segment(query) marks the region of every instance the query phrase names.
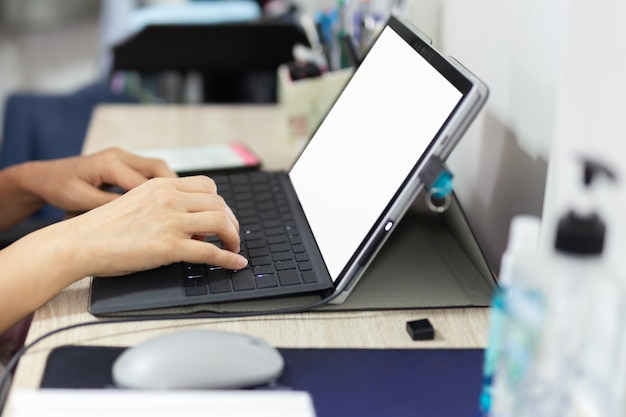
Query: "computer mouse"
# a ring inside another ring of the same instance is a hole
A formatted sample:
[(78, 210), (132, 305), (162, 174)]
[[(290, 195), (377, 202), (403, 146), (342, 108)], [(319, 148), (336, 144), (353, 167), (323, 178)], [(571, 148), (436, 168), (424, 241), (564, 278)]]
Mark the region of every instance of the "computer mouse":
[(151, 389), (234, 389), (254, 387), (272, 382), (279, 378), (284, 368), (284, 361), (279, 351), (258, 337), (237, 333), (212, 330), (185, 330), (158, 336), (123, 351), (113, 364), (112, 373), (113, 380), (117, 386), (124, 388)]

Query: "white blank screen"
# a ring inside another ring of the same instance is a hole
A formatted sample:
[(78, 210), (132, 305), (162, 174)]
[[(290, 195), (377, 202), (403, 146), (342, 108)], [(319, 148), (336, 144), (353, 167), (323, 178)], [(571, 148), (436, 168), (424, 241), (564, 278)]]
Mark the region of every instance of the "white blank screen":
[(463, 95), (390, 28), (386, 27), (293, 167), (289, 174), (332, 279), (336, 280), (375, 223)]

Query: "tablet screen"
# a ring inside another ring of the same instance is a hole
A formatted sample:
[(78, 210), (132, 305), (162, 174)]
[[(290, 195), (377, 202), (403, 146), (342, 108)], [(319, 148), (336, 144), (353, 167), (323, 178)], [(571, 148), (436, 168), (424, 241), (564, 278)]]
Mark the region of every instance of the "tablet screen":
[(464, 95), (397, 33), (391, 27), (386, 26), (290, 171), (290, 177), (332, 279), (336, 280), (412, 171), (429, 149), (433, 140)]

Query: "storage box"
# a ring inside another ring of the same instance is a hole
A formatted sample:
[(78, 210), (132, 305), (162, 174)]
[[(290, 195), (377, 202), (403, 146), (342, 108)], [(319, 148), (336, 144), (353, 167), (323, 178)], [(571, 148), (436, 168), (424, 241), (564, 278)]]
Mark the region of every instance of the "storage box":
[(277, 95), (278, 101), (285, 109), (290, 137), (296, 141), (308, 139), (326, 114), (353, 73), (353, 69), (349, 68), (325, 73), (320, 76), (296, 80), (291, 79), (287, 66), (283, 65), (278, 68), (278, 77)]

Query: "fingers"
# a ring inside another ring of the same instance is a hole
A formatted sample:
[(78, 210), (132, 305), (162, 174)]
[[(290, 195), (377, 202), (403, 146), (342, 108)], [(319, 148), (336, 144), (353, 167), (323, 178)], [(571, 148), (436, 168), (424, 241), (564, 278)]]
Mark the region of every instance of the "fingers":
[(111, 148), (91, 156), (91, 157), (99, 167), (99, 173), (102, 182), (118, 186), (126, 190), (129, 190), (142, 184), (149, 179), (159, 177), (172, 178), (176, 178), (177, 174), (170, 169), (164, 161), (157, 159), (145, 158), (138, 155), (127, 152), (119, 148)]
[(189, 239), (180, 245), (180, 249), (184, 255), (184, 260), (187, 262), (202, 264), (208, 264), (222, 267), (226, 269), (237, 270), (245, 268), (248, 263), (247, 259), (237, 253), (222, 249), (210, 243), (193, 239)]
[(136, 169), (132, 166), (119, 159), (114, 159), (108, 163), (106, 169), (102, 171), (102, 180), (106, 183), (118, 186), (125, 190), (129, 190), (137, 187), (153, 177), (152, 175), (147, 175)]
[[(220, 195), (215, 194), (215, 183), (206, 177), (187, 177), (174, 179), (159, 178), (150, 180), (113, 201), (76, 218), (83, 223), (80, 229), (90, 236), (99, 236), (91, 246), (85, 245), (87, 253), (99, 253), (97, 265), (92, 262), (89, 266), (100, 275), (118, 275), (134, 271), (150, 269), (166, 264), (181, 261), (214, 265), (229, 269), (242, 269), (248, 261), (238, 253), (240, 249), (239, 223)], [(217, 235), (223, 243), (223, 249), (197, 238), (209, 235)], [(116, 256), (118, 262), (107, 261), (107, 254), (123, 253), (122, 257)]]
[(177, 174), (169, 168), (163, 160), (151, 158), (147, 158), (131, 153), (130, 153), (118, 148), (113, 148), (112, 151), (116, 152), (121, 161), (130, 167), (136, 170), (147, 178), (162, 177), (173, 178), (177, 177)]
[[(247, 261), (242, 257), (238, 255), (240, 248), (239, 224), (235, 216), (222, 197), (216, 194), (217, 189), (214, 182), (210, 178), (203, 176), (196, 176), (173, 179), (157, 179), (151, 180), (150, 187), (159, 188), (172, 184), (177, 191), (173, 194), (167, 194), (169, 198), (177, 200), (174, 206), (183, 211), (181, 216), (177, 216), (180, 230), (188, 236), (187, 240), (193, 242), (197, 252), (191, 253), (180, 252), (181, 260), (211, 264), (232, 269), (237, 266), (241, 268)], [(215, 246), (198, 239), (198, 236), (217, 235), (223, 243), (225, 249), (217, 251)], [(189, 259), (190, 255), (196, 259)], [(199, 242), (199, 246), (194, 244)]]
[(223, 243), (226, 250), (236, 253), (240, 252), (240, 243), (239, 226), (237, 221), (227, 213), (220, 211), (204, 212), (192, 213), (185, 216), (185, 223), (184, 227), (187, 233), (191, 236), (198, 236), (217, 235)]
[(214, 194), (218, 192), (217, 187), (214, 181), (210, 178), (205, 176), (200, 175), (196, 176), (184, 177), (176, 180), (176, 187), (179, 191), (192, 193), (196, 192), (205, 193), (210, 193)]
[(234, 214), (231, 209), (226, 203), (222, 197), (216, 194), (194, 193), (187, 193), (186, 197), (186, 208), (188, 212), (193, 213), (208, 211), (222, 211), (228, 216), (230, 221), (238, 227), (240, 226)]

